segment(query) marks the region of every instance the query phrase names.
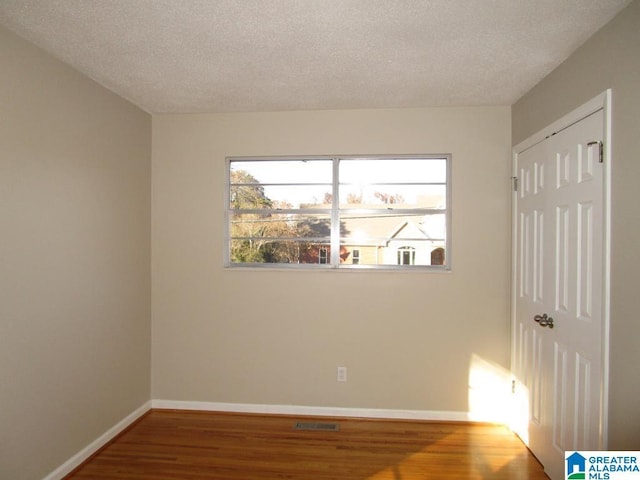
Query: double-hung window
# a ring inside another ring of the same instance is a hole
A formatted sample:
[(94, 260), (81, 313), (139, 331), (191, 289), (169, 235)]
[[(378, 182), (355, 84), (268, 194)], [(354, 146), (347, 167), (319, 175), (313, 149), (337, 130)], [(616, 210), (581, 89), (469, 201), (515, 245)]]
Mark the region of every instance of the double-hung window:
[(423, 269), (446, 270), (450, 268), (451, 168), (451, 155), (399, 155), (393, 156), (291, 157), (231, 157), (227, 159), (227, 181), (226, 208), (227, 212), (225, 264), (230, 267), (279, 267), (338, 268)]

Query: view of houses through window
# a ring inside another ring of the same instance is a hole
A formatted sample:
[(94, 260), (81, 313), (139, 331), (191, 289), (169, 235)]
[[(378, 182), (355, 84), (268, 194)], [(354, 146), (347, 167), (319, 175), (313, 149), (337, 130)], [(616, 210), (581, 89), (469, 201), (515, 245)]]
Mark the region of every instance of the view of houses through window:
[(448, 269), (449, 234), (450, 156), (414, 156), (336, 157), (228, 158), (227, 211), (228, 215), (226, 264), (230, 266), (301, 265), (329, 268), (393, 268), (427, 267), (441, 269)]

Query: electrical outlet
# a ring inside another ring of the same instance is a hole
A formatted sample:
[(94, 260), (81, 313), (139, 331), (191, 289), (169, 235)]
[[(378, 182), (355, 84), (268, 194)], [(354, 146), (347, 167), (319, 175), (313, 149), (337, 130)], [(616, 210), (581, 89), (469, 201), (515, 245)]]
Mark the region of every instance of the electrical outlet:
[(340, 382), (346, 382), (347, 380), (347, 367), (342, 366), (338, 366), (340, 367), (337, 367), (337, 381)]

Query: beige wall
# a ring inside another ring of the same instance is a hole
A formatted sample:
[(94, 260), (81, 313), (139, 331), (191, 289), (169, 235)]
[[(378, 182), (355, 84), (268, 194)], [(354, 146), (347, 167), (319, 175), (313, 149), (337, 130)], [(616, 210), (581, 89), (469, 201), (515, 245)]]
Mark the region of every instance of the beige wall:
[[(336, 407), (468, 411), (468, 377), (472, 355), (507, 369), (509, 365), (510, 193), (510, 107), (490, 107), (199, 115), (156, 115), (153, 120), (152, 243), (152, 304), (153, 328), (152, 395), (154, 399)], [(223, 269), (225, 155), (357, 154), (453, 153), (453, 272), (447, 273), (265, 271), (227, 270)], [(348, 366), (348, 383), (336, 383), (336, 366)]]
[(150, 116), (7, 31), (0, 28), (0, 452), (0, 479), (41, 479), (150, 398), (150, 168), (151, 122)]
[(638, 292), (638, 275), (640, 271), (640, 257), (636, 253), (640, 227), (639, 201), (640, 169), (640, 1), (636, 0), (589, 40), (560, 66), (512, 107), (514, 145), (608, 88), (612, 88), (613, 99), (612, 114), (612, 248), (611, 309), (610, 444), (611, 449), (637, 449), (640, 445), (640, 410), (636, 404), (640, 395), (640, 377), (637, 373), (637, 367), (640, 363), (640, 296)]
[[(636, 449), (640, 442), (640, 411), (634, 406), (640, 393), (640, 379), (631, 369), (640, 362), (638, 311), (640, 300), (635, 287), (640, 261), (633, 254), (640, 223), (635, 207), (640, 176), (638, 120), (640, 116), (640, 1), (636, 1), (510, 109), (505, 107), (157, 116), (153, 119), (153, 187), (150, 166), (151, 121), (148, 115), (1, 28), (0, 221), (0, 478), (40, 479), (150, 398), (175, 400), (467, 412), (470, 362), (509, 368), (509, 148), (610, 86), (613, 90), (613, 232), (610, 448)], [(453, 269), (452, 273), (233, 271), (222, 268), (224, 159), (228, 155), (415, 153), (453, 153)], [(349, 382), (341, 385), (334, 380), (338, 364), (349, 367)]]

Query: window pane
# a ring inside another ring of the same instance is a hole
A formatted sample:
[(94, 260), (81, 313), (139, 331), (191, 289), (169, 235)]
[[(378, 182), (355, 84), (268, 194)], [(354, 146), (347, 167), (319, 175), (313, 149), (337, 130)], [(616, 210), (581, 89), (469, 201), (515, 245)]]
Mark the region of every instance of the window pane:
[(381, 209), (396, 208), (419, 208), (446, 209), (446, 185), (375, 185), (369, 186), (341, 185), (339, 190), (340, 200), (340, 208), (346, 209), (355, 208)]
[(350, 214), (341, 216), (340, 225), (341, 243), (347, 243), (354, 246), (361, 245), (378, 245), (382, 246), (396, 239), (435, 240), (443, 243), (446, 233), (446, 219), (445, 214), (424, 215), (389, 214), (385, 215)]
[[(227, 264), (314, 264), (319, 267), (364, 266), (380, 265), (402, 267), (437, 265), (448, 269), (449, 256), (445, 249), (449, 244), (447, 219), (450, 214), (447, 199), (450, 193), (447, 183), (450, 158), (400, 157), (349, 157), (345, 158), (319, 157), (306, 159), (291, 157), (262, 159), (246, 157), (229, 159), (228, 211), (227, 237), (228, 241)], [(338, 222), (340, 232), (331, 232), (333, 222)]]
[(359, 244), (355, 246), (345, 243), (341, 243), (341, 264), (354, 264), (372, 266), (377, 265), (398, 266), (396, 265), (439, 266), (444, 264), (445, 251), (444, 242), (413, 240), (404, 239), (383, 244), (371, 244), (367, 245)]
[(258, 241), (267, 238), (330, 238), (330, 216), (327, 212), (316, 215), (288, 214), (267, 213), (263, 214), (232, 214), (230, 220), (230, 238), (243, 238)]
[(264, 186), (257, 184), (256, 186), (250, 185), (232, 185), (230, 188), (230, 206), (234, 209), (260, 209), (265, 208), (270, 209), (315, 208), (323, 205), (330, 208), (332, 200), (331, 189), (331, 185), (325, 186), (314, 186), (310, 185), (302, 186)]
[[(326, 183), (331, 184), (332, 180), (332, 160), (275, 160), (261, 161), (232, 161), (230, 165), (231, 171), (231, 183), (296, 184), (321, 183)], [(255, 182), (245, 181), (250, 177), (254, 178)], [(241, 182), (237, 179), (243, 179)]]
[(331, 185), (325, 186), (275, 186), (265, 187), (265, 193), (267, 197), (273, 200), (275, 208), (311, 208), (324, 205), (330, 207), (332, 202)]
[[(257, 240), (235, 239), (230, 241), (231, 255), (231, 263), (252, 263), (275, 264), (317, 264), (321, 263), (319, 259), (320, 252), (319, 243), (291, 240), (277, 240), (263, 239)], [(324, 247), (329, 250), (328, 246)]]
[(400, 158), (396, 159), (341, 160), (339, 166), (340, 184), (398, 183), (446, 183), (446, 159), (413, 159)]

